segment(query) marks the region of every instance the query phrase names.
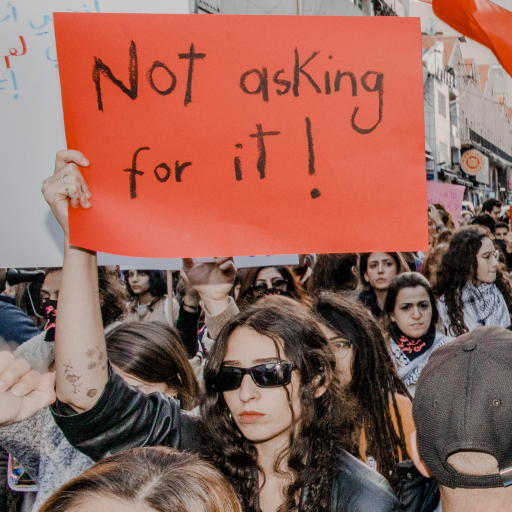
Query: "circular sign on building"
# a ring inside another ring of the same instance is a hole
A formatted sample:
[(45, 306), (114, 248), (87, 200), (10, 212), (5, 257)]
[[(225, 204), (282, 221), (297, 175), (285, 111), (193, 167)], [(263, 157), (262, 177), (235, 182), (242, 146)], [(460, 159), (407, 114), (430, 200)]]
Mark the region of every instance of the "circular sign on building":
[(484, 169), (485, 164), (485, 160), (484, 155), (480, 152), (476, 150), (470, 150), (463, 153), (461, 160), (461, 166), (464, 172), (470, 175), (474, 176)]

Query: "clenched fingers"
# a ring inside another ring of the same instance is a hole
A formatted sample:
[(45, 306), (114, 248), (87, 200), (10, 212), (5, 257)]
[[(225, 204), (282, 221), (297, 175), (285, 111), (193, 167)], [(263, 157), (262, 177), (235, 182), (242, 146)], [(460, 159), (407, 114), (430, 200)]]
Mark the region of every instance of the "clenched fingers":
[(26, 374), (30, 372), (31, 368), (29, 363), (23, 359), (14, 359), (13, 361), (6, 365), (0, 373), (0, 392), (6, 391), (19, 382)]

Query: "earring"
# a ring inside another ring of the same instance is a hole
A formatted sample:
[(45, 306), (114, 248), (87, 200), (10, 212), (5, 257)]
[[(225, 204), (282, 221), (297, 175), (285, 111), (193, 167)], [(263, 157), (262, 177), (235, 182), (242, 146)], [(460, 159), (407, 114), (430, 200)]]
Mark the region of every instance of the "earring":
[(232, 415), (230, 411), (228, 416), (231, 421), (232, 419)]

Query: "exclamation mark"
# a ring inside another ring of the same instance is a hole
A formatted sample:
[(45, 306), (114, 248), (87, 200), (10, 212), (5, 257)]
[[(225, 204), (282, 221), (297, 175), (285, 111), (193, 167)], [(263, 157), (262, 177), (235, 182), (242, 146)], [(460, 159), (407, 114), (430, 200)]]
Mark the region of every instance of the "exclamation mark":
[[(308, 147), (309, 159), (309, 175), (315, 175), (315, 159), (313, 141), (312, 136), (311, 123), (310, 119), (307, 117), (305, 118), (307, 130)], [(311, 190), (311, 196), (313, 199), (317, 198), (321, 195), (320, 191), (316, 188)]]
[[(242, 172), (241, 161), (240, 159), (237, 155), (234, 159), (235, 173), (235, 177), (237, 181), (241, 181), (242, 179)], [(236, 148), (241, 149), (242, 149), (243, 145), (239, 143), (235, 145)]]

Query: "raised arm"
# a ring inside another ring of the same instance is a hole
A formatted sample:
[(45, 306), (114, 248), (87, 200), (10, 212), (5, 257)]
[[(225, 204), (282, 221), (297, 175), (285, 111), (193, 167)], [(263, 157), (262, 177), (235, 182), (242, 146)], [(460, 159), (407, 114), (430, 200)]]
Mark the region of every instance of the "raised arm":
[(108, 379), (108, 369), (99, 298), (96, 253), (69, 245), (68, 206), (89, 208), (91, 195), (78, 167), (90, 164), (80, 152), (65, 149), (57, 154), (54, 174), (43, 182), (42, 192), (64, 232), (64, 258), (62, 280), (59, 296), (59, 303), (56, 330), (55, 352), (56, 388), (57, 398), (79, 412), (90, 410), (100, 396)]
[(236, 269), (232, 258), (216, 258), (214, 262), (204, 263), (194, 263), (192, 259), (183, 259), (183, 271), (186, 275), (190, 284), (199, 294), (205, 309), (205, 322), (208, 329), (209, 335), (212, 339), (216, 339), (221, 329), (225, 323), (238, 313), (238, 309), (232, 297), (228, 295), (233, 286), (236, 274)]

